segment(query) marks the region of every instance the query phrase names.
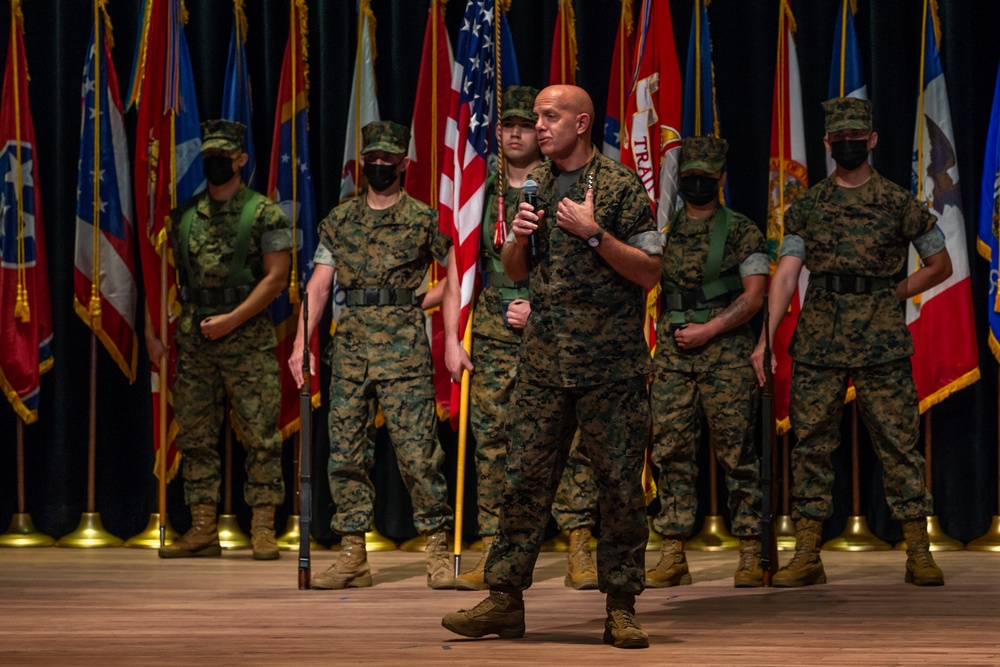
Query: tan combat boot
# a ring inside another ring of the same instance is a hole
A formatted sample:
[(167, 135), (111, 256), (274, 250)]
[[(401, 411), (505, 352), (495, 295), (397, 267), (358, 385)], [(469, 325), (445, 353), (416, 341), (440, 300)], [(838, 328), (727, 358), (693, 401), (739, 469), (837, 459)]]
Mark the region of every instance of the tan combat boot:
[(926, 518), (903, 521), (904, 534), (907, 547), (907, 553), (905, 582), (914, 584), (918, 586), (937, 586), (945, 584), (943, 572), (936, 564), (930, 552), (930, 544), (927, 529)]
[(608, 595), (606, 604), (607, 614), (603, 639), (604, 644), (611, 644), (618, 648), (649, 648), (649, 638), (646, 632), (635, 618), (634, 603), (635, 596), (630, 594), (617, 593)]
[(738, 588), (755, 587), (763, 587), (763, 573), (761, 567), (761, 541), (756, 538), (741, 538), (739, 551), (740, 555), (738, 567), (734, 577), (734, 587)]
[(488, 584), (485, 583), (484, 572), (485, 564), (489, 554), (489, 549), (495, 538), (494, 536), (482, 536), (482, 551), (479, 559), (474, 567), (470, 570), (459, 575), (455, 581), (455, 588), (459, 590), (484, 590), (488, 588)]
[(570, 532), (570, 540), (567, 558), (567, 574), (564, 580), (565, 586), (578, 590), (592, 590), (598, 588), (598, 577), (589, 548), (589, 542), (591, 538), (591, 532), (589, 528), (578, 528)]
[(341, 544), (341, 551), (338, 558), (325, 572), (311, 577), (311, 587), (317, 589), (340, 589), (356, 587), (372, 587), (372, 578), (370, 568), (366, 558), (365, 538), (363, 533), (344, 534)]
[(467, 637), (481, 637), (495, 633), (501, 638), (521, 638), (525, 633), (523, 597), (520, 591), (506, 590), (491, 590), (489, 596), (472, 609), (446, 614), (442, 619), (442, 626), (455, 633)]
[(658, 564), (646, 573), (646, 587), (659, 588), (691, 584), (692, 580), (684, 551), (684, 544), (682, 540), (663, 537), (661, 545), (661, 555)]
[(281, 556), (276, 542), (274, 528), (274, 519), (275, 505), (262, 505), (253, 507), (252, 530), (251, 540), (254, 560), (276, 560)]
[(162, 558), (181, 558), (221, 556), (221, 549), (216, 520), (216, 504), (212, 503), (191, 504), (192, 526), (183, 536), (171, 544), (160, 548), (157, 554)]
[(800, 587), (810, 585), (826, 583), (826, 576), (820, 556), (820, 546), (822, 526), (822, 522), (802, 517), (795, 521), (796, 537), (796, 550), (791, 560), (773, 576), (773, 587)]
[(433, 589), (455, 589), (455, 583), (451, 555), (448, 549), (447, 533), (441, 530), (427, 536), (427, 541), (425, 550), (427, 575), (427, 585)]

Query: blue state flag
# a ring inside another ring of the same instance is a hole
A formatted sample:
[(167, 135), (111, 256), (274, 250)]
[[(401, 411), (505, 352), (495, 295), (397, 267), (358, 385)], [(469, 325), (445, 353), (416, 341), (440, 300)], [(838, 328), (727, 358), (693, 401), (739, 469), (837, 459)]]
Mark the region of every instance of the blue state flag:
[[(842, 5), (837, 15), (828, 88), (828, 98), (841, 97), (851, 97), (861, 99), (868, 99), (868, 92), (862, 69), (862, 62), (854, 24), (851, 0), (842, 0)], [(829, 153), (826, 153), (827, 174), (833, 173), (836, 165)]]
[(998, 70), (985, 149), (980, 201), (979, 227), (977, 243), (979, 254), (990, 262), (989, 282), (989, 292), (987, 302), (989, 333), (988, 343), (995, 357), (1000, 361), (1000, 303), (997, 286), (1000, 273), (1000, 196), (1000, 68)]
[(234, 5), (234, 21), (229, 43), (228, 55), (223, 90), (223, 97), (221, 115), (223, 119), (240, 122), (246, 126), (244, 149), (249, 159), (241, 170), (242, 180), (252, 190), (255, 186), (256, 163), (252, 127), (251, 123), (252, 117), (251, 89), (247, 66), (246, 43), (247, 21), (239, 5)]

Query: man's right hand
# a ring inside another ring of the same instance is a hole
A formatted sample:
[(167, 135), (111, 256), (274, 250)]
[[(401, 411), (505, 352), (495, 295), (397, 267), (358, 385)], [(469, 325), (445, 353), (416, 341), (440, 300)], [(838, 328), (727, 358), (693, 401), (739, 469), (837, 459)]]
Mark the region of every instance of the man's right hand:
[(515, 242), (522, 244), (526, 244), (530, 236), (537, 230), (540, 223), (545, 214), (544, 210), (540, 210), (536, 211), (531, 205), (526, 202), (521, 202), (511, 228), (515, 238)]
[[(759, 342), (751, 356), (751, 362), (757, 377), (759, 384), (763, 387), (766, 383), (767, 379), (764, 369), (764, 353), (765, 343), (762, 335)], [(771, 370), (772, 376), (777, 370), (777, 359), (772, 350), (771, 359)]]
[[(301, 388), (304, 383), (304, 378), (302, 372), (303, 348), (301, 343), (298, 343), (293, 346), (293, 350), (288, 360), (288, 365), (292, 375), (296, 382), (296, 387)], [(315, 356), (311, 354), (310, 361), (310, 374), (315, 375)]]
[(530, 302), (522, 299), (515, 299), (509, 303), (506, 315), (508, 324), (514, 329), (521, 330), (526, 326), (526, 323), (531, 311), (530, 306)]
[(164, 356), (167, 352), (167, 348), (159, 338), (147, 336), (145, 338), (146, 349), (151, 362), (160, 367)]
[(475, 369), (465, 350), (457, 341), (453, 343), (446, 345), (445, 356), (445, 364), (451, 374), (453, 381), (457, 383), (461, 382), (463, 371), (467, 369), (470, 373)]

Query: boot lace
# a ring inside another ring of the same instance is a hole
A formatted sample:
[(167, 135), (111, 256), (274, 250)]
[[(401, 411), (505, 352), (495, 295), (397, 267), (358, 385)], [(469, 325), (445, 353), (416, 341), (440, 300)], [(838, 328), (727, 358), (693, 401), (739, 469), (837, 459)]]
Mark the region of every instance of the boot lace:
[(635, 621), (633, 614), (625, 610), (615, 609), (610, 612), (615, 625), (624, 630), (635, 629), (639, 629), (639, 627)]

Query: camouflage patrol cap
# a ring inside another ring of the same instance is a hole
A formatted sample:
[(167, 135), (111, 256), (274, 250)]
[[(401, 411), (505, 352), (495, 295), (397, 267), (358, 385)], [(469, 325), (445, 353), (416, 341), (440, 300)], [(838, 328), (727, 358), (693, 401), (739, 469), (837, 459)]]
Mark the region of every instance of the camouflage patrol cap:
[(522, 118), (533, 122), (537, 120), (537, 116), (533, 110), (534, 102), (539, 90), (535, 88), (526, 86), (510, 86), (503, 92), (501, 110), (501, 120), (513, 117)]
[(201, 148), (202, 152), (214, 149), (229, 152), (236, 150), (243, 150), (246, 127), (243, 123), (218, 119), (205, 121), (201, 126), (203, 138)]
[(680, 173), (696, 169), (711, 173), (719, 172), (724, 167), (729, 143), (724, 139), (711, 136), (699, 136), (697, 137), (687, 137), (682, 140), (682, 144), (680, 160)]
[(392, 121), (374, 121), (369, 123), (362, 128), (363, 146), (361, 153), (363, 154), (374, 151), (382, 151), (394, 154), (407, 154), (410, 140), (410, 129)]
[(847, 129), (872, 130), (872, 106), (870, 100), (847, 97), (839, 97), (830, 99), (822, 103), (825, 114), (825, 129), (827, 134)]

